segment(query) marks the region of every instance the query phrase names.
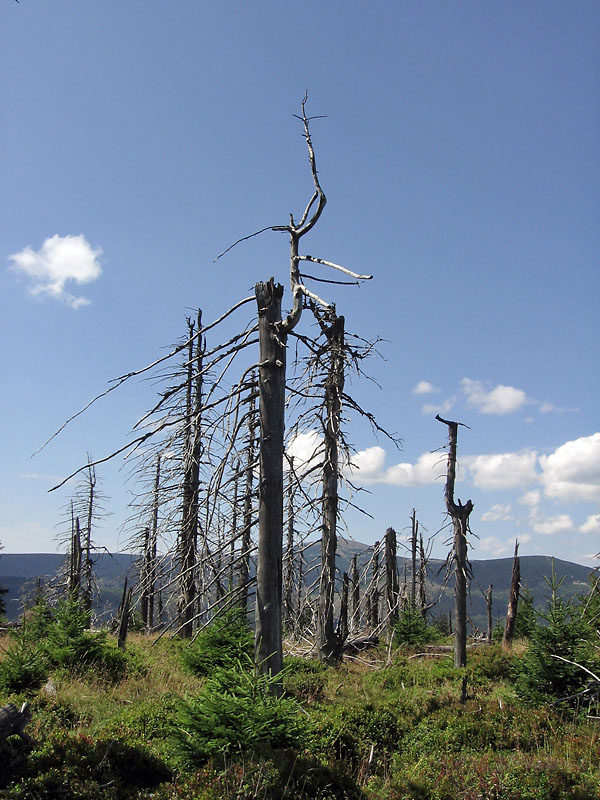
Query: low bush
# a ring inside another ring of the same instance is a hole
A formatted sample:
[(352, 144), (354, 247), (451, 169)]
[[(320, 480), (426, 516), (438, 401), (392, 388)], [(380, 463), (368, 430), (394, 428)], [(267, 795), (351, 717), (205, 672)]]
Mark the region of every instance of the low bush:
[(331, 667), (317, 660), (311, 660), (299, 657), (284, 657), (283, 687), (285, 692), (300, 702), (307, 703), (312, 703), (322, 700), (324, 696), (324, 691), (329, 675), (334, 671)]
[(198, 695), (181, 702), (177, 720), (173, 733), (176, 748), (184, 764), (191, 766), (201, 766), (211, 757), (220, 758), (234, 754), (247, 753), (264, 754), (272, 750), (297, 746), (306, 730), (299, 706), (293, 699), (275, 694), (274, 679), (259, 673), (249, 658), (244, 665), (240, 663), (235, 667), (217, 669)]
[(397, 645), (403, 645), (410, 648), (419, 648), (439, 637), (439, 631), (429, 627), (426, 621), (421, 613), (420, 609), (409, 607), (400, 612), (399, 616), (394, 626), (394, 640)]
[(236, 665), (239, 660), (252, 657), (254, 650), (254, 636), (248, 625), (243, 610), (235, 608), (217, 617), (203, 630), (196, 637), (192, 643), (182, 645), (181, 654), (184, 665), (195, 675), (201, 677), (210, 675), (215, 668), (229, 668)]

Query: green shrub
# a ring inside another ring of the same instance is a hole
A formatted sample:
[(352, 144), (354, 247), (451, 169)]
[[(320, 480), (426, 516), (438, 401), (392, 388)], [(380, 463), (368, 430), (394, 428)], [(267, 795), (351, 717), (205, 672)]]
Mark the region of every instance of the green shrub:
[(541, 615), (547, 624), (537, 627), (532, 636), (528, 648), (521, 661), (521, 670), (516, 682), (517, 693), (526, 700), (535, 703), (568, 696), (577, 692), (587, 682), (588, 677), (584, 671), (575, 665), (562, 660), (558, 656), (586, 666), (588, 646), (585, 640), (586, 626), (577, 610), (560, 598), (554, 597), (546, 613)]
[(245, 618), (244, 612), (240, 609), (233, 609), (217, 617), (203, 630), (199, 633), (191, 644), (185, 644), (182, 648), (181, 652), (184, 665), (194, 674), (200, 677), (210, 675), (215, 668), (227, 668), (235, 666), (241, 659), (252, 657), (254, 650), (254, 638)]
[(12, 634), (12, 643), (6, 650), (3, 658), (0, 662), (0, 691), (9, 694), (17, 694), (35, 691), (45, 682), (50, 670), (48, 661), (44, 653), (31, 642), (25, 631), (18, 630)]
[(301, 702), (309, 703), (318, 701), (323, 699), (325, 686), (329, 675), (332, 671), (331, 667), (319, 661), (298, 657), (284, 657), (283, 687), (286, 693)]
[(429, 642), (438, 635), (437, 631), (434, 632), (427, 624), (419, 609), (410, 607), (400, 612), (399, 617), (394, 626), (395, 643), (399, 645), (404, 645), (410, 648), (419, 648)]
[(239, 661), (237, 667), (218, 668), (198, 695), (181, 703), (176, 726), (173, 733), (180, 758), (188, 765), (202, 765), (210, 758), (242, 753), (264, 753), (274, 749), (297, 746), (306, 728), (298, 705), (293, 699), (277, 695), (274, 691), (274, 679), (267, 675), (260, 674), (249, 658), (244, 669)]

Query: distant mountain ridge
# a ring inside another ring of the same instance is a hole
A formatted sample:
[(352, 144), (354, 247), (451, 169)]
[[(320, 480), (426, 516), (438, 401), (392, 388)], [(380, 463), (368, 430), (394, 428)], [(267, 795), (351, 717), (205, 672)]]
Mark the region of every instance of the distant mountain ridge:
[[(54, 578), (65, 563), (65, 555), (53, 553), (40, 554), (0, 554), (0, 588), (9, 589), (4, 597), (8, 619), (16, 619), (22, 611), (22, 596), (25, 589), (30, 596), (38, 579), (46, 583)], [(493, 616), (495, 620), (502, 619), (506, 613), (513, 558), (470, 561), (473, 576), (470, 582), (469, 616), (473, 624), (480, 628), (484, 627), (486, 608), (482, 592), (493, 583)], [(95, 608), (100, 612), (109, 612), (118, 606), (125, 576), (133, 576), (139, 556), (127, 553), (112, 554), (101, 552), (95, 554), (94, 572), (98, 590)], [(521, 584), (533, 594), (535, 607), (544, 608), (550, 592), (544, 577), (550, 577), (552, 570), (552, 558), (548, 556), (521, 556)], [(586, 593), (592, 568), (554, 558), (554, 568), (557, 579), (562, 580), (559, 594), (567, 599)], [(428, 589), (430, 597), (437, 600), (441, 593), (440, 603), (431, 611), (435, 615), (441, 613), (447, 614), (453, 607), (453, 580), (442, 590), (444, 561), (433, 560), (428, 563)], [(341, 539), (338, 543), (337, 565), (340, 574), (348, 572), (352, 555), (358, 553), (359, 566), (367, 564), (372, 556), (372, 547), (355, 541)], [(313, 542), (304, 551), (307, 567), (318, 562), (320, 555), (320, 542)], [(410, 560), (403, 557), (398, 557), (399, 576), (402, 583), (405, 567), (410, 577)], [(315, 578), (308, 577), (309, 584)]]

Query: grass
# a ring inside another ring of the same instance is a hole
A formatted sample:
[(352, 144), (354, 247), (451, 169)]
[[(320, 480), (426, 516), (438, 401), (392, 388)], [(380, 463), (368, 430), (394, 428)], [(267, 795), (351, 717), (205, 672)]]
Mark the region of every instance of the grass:
[[(360, 661), (349, 661), (337, 668), (298, 658), (287, 658), (284, 685), (288, 697), (301, 707), (286, 706), (301, 734), (298, 740), (249, 752), (238, 748), (207, 756), (203, 762), (187, 767), (173, 734), (182, 700), (198, 702), (211, 680), (194, 673), (184, 664), (179, 643), (164, 638), (154, 644), (141, 634), (131, 634), (127, 641), (130, 669), (120, 682), (103, 680), (91, 671), (54, 670), (48, 691), (0, 693), (0, 705), (29, 698), (33, 716), (27, 731), (41, 743), (33, 748), (13, 736), (9, 741), (11, 753), (0, 773), (0, 796), (6, 800), (61, 799), (201, 800), (271, 798), (347, 798), (351, 800), (455, 800), (600, 800), (598, 720), (588, 719), (583, 711), (546, 704), (523, 704), (513, 686), (527, 650), (523, 644), (506, 656), (497, 645), (470, 653), (466, 671), (455, 670), (450, 657), (419, 659), (407, 648), (392, 650), (389, 665), (385, 648)], [(467, 676), (467, 701), (462, 705), (459, 701), (465, 671)]]

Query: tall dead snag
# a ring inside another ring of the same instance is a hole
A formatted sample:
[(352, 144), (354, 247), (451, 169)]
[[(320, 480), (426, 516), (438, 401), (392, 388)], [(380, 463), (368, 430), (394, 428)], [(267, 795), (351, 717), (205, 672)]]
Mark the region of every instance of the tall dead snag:
[(239, 571), (240, 592), (239, 597), (239, 605), (246, 613), (248, 604), (248, 588), (250, 572), (251, 532), (252, 526), (253, 488), (255, 457), (256, 421), (256, 393), (253, 386), (249, 400), (250, 404), (248, 418), (248, 442), (246, 450), (245, 483), (243, 511), (243, 524), (241, 542), (241, 553)]
[(341, 656), (341, 647), (340, 638), (334, 631), (334, 606), (337, 539), (339, 456), (339, 446), (342, 400), (344, 385), (344, 316), (337, 316), (333, 307), (327, 315), (331, 322), (327, 325), (321, 320), (322, 329), (327, 338), (329, 365), (325, 388), (324, 452), (323, 474), (321, 560), (318, 626), (319, 657), (326, 662), (336, 662)]
[(456, 474), (457, 442), (457, 430), (460, 423), (443, 419), (438, 413), (435, 419), (448, 426), (449, 436), (449, 448), (447, 464), (447, 477), (445, 489), (445, 499), (447, 511), (452, 520), (454, 534), (452, 555), (454, 563), (455, 585), (455, 606), (454, 635), (455, 639), (454, 660), (455, 667), (465, 667), (467, 662), (466, 648), (467, 630), (467, 614), (466, 607), (467, 585), (467, 533), (469, 529), (469, 517), (474, 505), (470, 499), (463, 505), (459, 499), (455, 502), (454, 493)]
[(397, 550), (396, 531), (391, 527), (386, 530), (385, 541), (386, 588), (386, 594), (388, 621), (388, 627), (391, 631), (398, 616), (398, 610), (400, 595), (397, 560)]
[(410, 603), (412, 609), (416, 608), (416, 593), (417, 571), (416, 567), (417, 555), (418, 531), (419, 523), (416, 518), (416, 511), (413, 507), (411, 518), (411, 559), (412, 569), (411, 580)]
[(518, 557), (518, 541), (515, 541), (515, 545), (510, 590), (509, 594), (508, 605), (502, 644), (504, 650), (509, 650), (512, 646), (518, 607), (518, 603), (520, 587), (520, 560)]
[(348, 636), (349, 631), (348, 624), (348, 614), (349, 592), (349, 578), (348, 573), (344, 572), (342, 580), (342, 591), (340, 607), (340, 612), (338, 632), (339, 643), (342, 648)]
[(284, 618), (287, 627), (291, 626), (293, 618), (293, 595), (294, 573), (294, 535), (295, 515), (293, 485), (293, 456), (289, 460), (290, 472), (290, 478), (288, 486), (288, 505), (287, 536), (286, 557), (284, 605)]
[(74, 514), (73, 502), (71, 502), (71, 541), (69, 565), (68, 593), (71, 598), (78, 599), (81, 585), (82, 557), (81, 532), (79, 517)]
[(352, 605), (351, 628), (353, 634), (360, 626), (360, 581), (357, 563), (357, 554), (355, 553), (352, 557), (350, 572), (350, 578), (352, 585)]
[(260, 429), (259, 532), (256, 588), (255, 655), (261, 670), (277, 674), (282, 670), (282, 613), (283, 467), (285, 391), (286, 335), (278, 331), (278, 325), (281, 321), (281, 302), (284, 288), (272, 278), (267, 282), (256, 283), (255, 289), (258, 307), (260, 354), (259, 379), (259, 407)]
[(428, 557), (426, 552), (422, 532), (419, 535), (419, 601), (422, 617), (427, 620), (427, 612), (428, 608), (426, 591), (427, 569)]
[(485, 593), (486, 606), (487, 616), (487, 641), (490, 645), (492, 642), (492, 604), (493, 584), (490, 583), (488, 589)]
[(369, 622), (372, 634), (376, 631), (379, 625), (379, 552), (380, 542), (375, 542), (373, 546), (372, 569), (372, 576), (371, 589), (369, 593)]
[(180, 633), (183, 638), (191, 638), (193, 633), (193, 622), (196, 611), (196, 597), (197, 593), (196, 576), (199, 494), (200, 481), (199, 477), (201, 450), (202, 368), (203, 348), (201, 330), (201, 311), (198, 309), (197, 324), (197, 336), (194, 337), (195, 322), (188, 318), (189, 345), (187, 367), (187, 381), (183, 491), (182, 518), (180, 545), (181, 605), (180, 616)]
[(145, 528), (143, 545), (142, 568), (140, 579), (141, 590), (140, 597), (140, 612), (146, 633), (150, 633), (154, 626), (154, 614), (156, 579), (157, 563), (157, 545), (161, 463), (161, 456), (159, 452), (156, 458), (156, 467), (152, 500), (151, 524)]

